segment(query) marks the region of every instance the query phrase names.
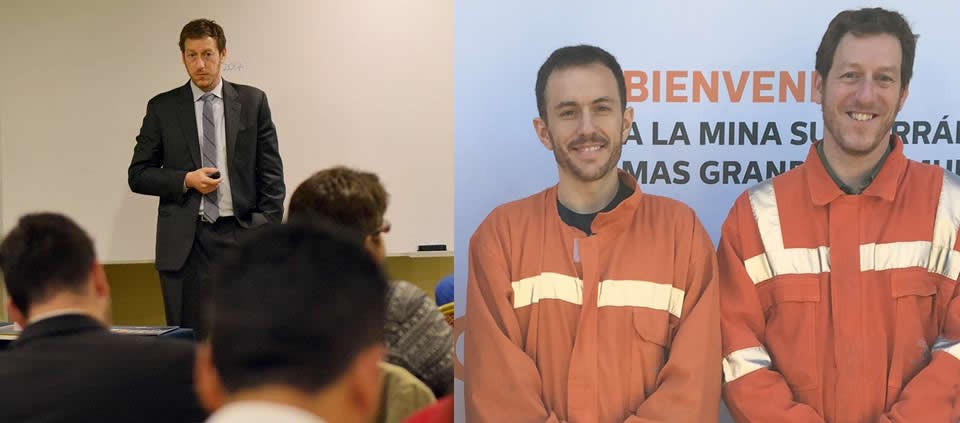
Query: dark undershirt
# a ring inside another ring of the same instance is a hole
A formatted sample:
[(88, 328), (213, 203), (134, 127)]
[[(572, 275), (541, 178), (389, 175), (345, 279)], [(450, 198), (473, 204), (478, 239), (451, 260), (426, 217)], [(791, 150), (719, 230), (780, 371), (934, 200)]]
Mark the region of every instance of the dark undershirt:
[(622, 181), (619, 181), (619, 185), (615, 196), (605, 208), (598, 212), (586, 214), (581, 214), (573, 211), (561, 204), (559, 200), (557, 202), (558, 213), (562, 221), (566, 224), (581, 230), (588, 235), (592, 235), (591, 226), (593, 221), (598, 213), (608, 212), (612, 210), (634, 192), (630, 187)]
[(816, 145), (819, 158), (825, 169), (836, 185), (847, 195), (859, 195), (871, 184), (882, 168), (887, 158), (894, 147), (892, 143), (897, 141), (892, 136), (887, 150), (868, 175), (866, 179), (861, 186), (850, 186), (842, 182), (828, 162), (825, 154), (823, 150), (823, 141)]

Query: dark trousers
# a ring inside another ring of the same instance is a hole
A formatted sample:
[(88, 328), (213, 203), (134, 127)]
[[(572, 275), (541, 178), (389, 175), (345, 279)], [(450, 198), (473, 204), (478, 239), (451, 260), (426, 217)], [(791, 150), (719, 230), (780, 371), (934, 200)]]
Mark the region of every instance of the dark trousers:
[(196, 339), (204, 339), (206, 335), (206, 324), (204, 310), (210, 288), (211, 266), (220, 261), (227, 250), (237, 245), (241, 228), (234, 217), (222, 217), (213, 223), (199, 222), (195, 235), (193, 246), (182, 268), (176, 271), (159, 271), (167, 325), (193, 328)]

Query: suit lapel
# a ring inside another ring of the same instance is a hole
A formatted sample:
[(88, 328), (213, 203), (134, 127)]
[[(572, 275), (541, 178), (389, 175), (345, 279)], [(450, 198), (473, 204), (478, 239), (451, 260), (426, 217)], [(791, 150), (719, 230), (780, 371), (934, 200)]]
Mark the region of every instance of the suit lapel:
[(195, 169), (201, 167), (199, 139), (196, 117), (195, 103), (189, 81), (182, 88), (177, 103), (177, 113), (183, 135), (183, 139), (188, 143), (187, 148), (194, 163)]
[(238, 93), (232, 83), (223, 80), (224, 109), (227, 159), (228, 165), (231, 164), (234, 157), (235, 148), (239, 132), (244, 129), (240, 118), (242, 115), (242, 107)]

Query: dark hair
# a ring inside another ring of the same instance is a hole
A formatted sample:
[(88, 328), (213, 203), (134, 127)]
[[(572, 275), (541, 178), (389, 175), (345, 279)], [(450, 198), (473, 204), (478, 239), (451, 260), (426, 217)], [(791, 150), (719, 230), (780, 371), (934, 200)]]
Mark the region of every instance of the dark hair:
[(830, 23), (817, 50), (815, 68), (822, 78), (826, 78), (832, 66), (836, 49), (841, 39), (848, 33), (858, 37), (867, 35), (888, 34), (895, 36), (899, 41), (902, 55), (901, 70), (901, 88), (907, 87), (912, 77), (916, 47), (917, 35), (913, 33), (908, 23), (900, 13), (880, 8), (865, 8), (857, 10), (846, 10), (836, 15)]
[(289, 206), (288, 217), (290, 221), (317, 216), (324, 218), (367, 235), (376, 233), (381, 229), (388, 202), (388, 195), (376, 174), (355, 170), (342, 166), (338, 166), (317, 172), (301, 183), (292, 194)]
[(179, 41), (180, 52), (184, 52), (186, 39), (201, 39), (207, 37), (213, 38), (217, 43), (218, 51), (222, 53), (226, 47), (226, 38), (223, 28), (213, 20), (205, 19), (196, 19), (187, 23), (181, 30)]
[(229, 253), (215, 271), (209, 312), (210, 334), (214, 363), (225, 389), (230, 392), (271, 384), (283, 384), (305, 392), (313, 392), (332, 383), (346, 370), (358, 353), (383, 341), (386, 304), (386, 279), (380, 268), (352, 235), (345, 234), (338, 227), (316, 223), (298, 222), (264, 228)]
[(96, 258), (93, 242), (86, 232), (70, 219), (64, 215), (52, 213), (25, 214), (0, 244), (0, 268), (3, 272), (5, 285), (14, 304), (24, 313), (28, 313), (31, 305), (44, 301), (48, 296), (60, 291), (82, 292)]
[(582, 66), (599, 63), (607, 67), (612, 72), (617, 83), (620, 99), (621, 111), (626, 109), (626, 88), (624, 74), (615, 57), (608, 52), (598, 47), (590, 45), (565, 46), (555, 50), (542, 65), (538, 72), (535, 88), (536, 99), (539, 114), (542, 119), (546, 119), (545, 91), (548, 78), (556, 70), (560, 70), (572, 66)]

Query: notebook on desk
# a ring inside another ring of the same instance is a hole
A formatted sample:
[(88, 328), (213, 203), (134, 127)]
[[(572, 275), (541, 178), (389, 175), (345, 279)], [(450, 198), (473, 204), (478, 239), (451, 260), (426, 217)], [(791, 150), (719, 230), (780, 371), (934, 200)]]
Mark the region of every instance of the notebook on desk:
[[(175, 326), (112, 326), (111, 331), (115, 333), (127, 335), (152, 336), (161, 336), (180, 328)], [(12, 341), (17, 339), (22, 330), (19, 326), (13, 323), (0, 322), (0, 340)]]
[(152, 336), (160, 336), (175, 330), (179, 327), (171, 326), (112, 326), (111, 331), (115, 333), (129, 335)]
[(0, 340), (11, 341), (16, 340), (19, 335), (21, 330), (17, 324), (11, 323), (0, 323)]

